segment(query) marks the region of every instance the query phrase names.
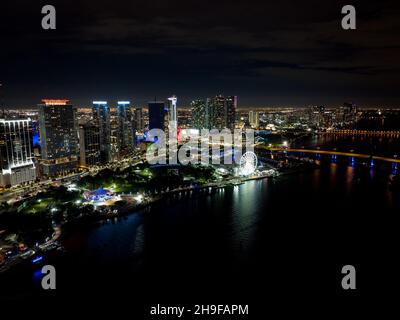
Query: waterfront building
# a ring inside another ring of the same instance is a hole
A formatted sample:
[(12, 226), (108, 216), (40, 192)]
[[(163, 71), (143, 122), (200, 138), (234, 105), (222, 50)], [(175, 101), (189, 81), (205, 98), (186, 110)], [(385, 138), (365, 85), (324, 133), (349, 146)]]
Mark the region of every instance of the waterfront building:
[(357, 121), (357, 106), (354, 104), (345, 102), (343, 105), (343, 123), (345, 128), (351, 129), (355, 129), (355, 125)]
[(79, 132), (80, 161), (80, 166), (84, 167), (88, 167), (100, 165), (102, 163), (101, 154), (101, 144), (100, 131), (99, 126), (95, 124), (88, 123), (86, 124), (80, 125)]
[(133, 116), (131, 107), (129, 101), (118, 101), (117, 109), (118, 125), (118, 138), (117, 142), (119, 155), (125, 152), (131, 152), (134, 148), (134, 137), (135, 139), (134, 129)]
[(148, 101), (149, 117), (149, 130), (156, 129), (166, 130), (165, 129), (165, 123), (164, 125), (165, 117), (165, 105), (163, 101), (150, 101), (149, 103)]
[(169, 98), (168, 99), (168, 127), (170, 131), (177, 132), (178, 128), (177, 123), (178, 125), (177, 112), (177, 98), (175, 95)]
[(204, 100), (193, 100), (190, 105), (192, 113), (192, 125), (191, 123), (192, 128), (201, 130), (202, 129), (209, 129), (209, 114), (208, 105), (206, 101)]
[(36, 178), (36, 168), (33, 159), (32, 130), (32, 122), (30, 118), (26, 119), (16, 119), (10, 120), (0, 119), (0, 186), (14, 186), (34, 181)]
[(143, 111), (141, 107), (138, 107), (134, 109), (133, 116), (133, 124), (135, 132), (138, 132), (143, 133), (144, 129), (144, 118)]
[(75, 109), (73, 105), (69, 103), (69, 100), (58, 100), (45, 99), (38, 106), (41, 149), (41, 160), (40, 160), (42, 172), (45, 176), (52, 177), (63, 175), (75, 170), (78, 164), (78, 152), (77, 133), (75, 119)]
[(233, 131), (235, 127), (236, 120), (237, 98), (236, 96), (230, 96), (225, 98), (223, 95), (219, 95), (214, 97), (203, 100), (198, 100), (192, 101), (191, 106), (192, 111), (193, 115), (193, 122), (192, 127), (198, 129), (216, 129), (220, 130), (227, 128)]
[(225, 128), (229, 129), (233, 132), (235, 128), (236, 119), (237, 101), (237, 96), (230, 96), (225, 98), (224, 116), (225, 118)]
[(118, 159), (119, 155), (119, 122), (118, 111), (116, 107), (111, 107), (109, 112), (110, 116), (110, 156), (109, 161), (114, 161)]
[(106, 163), (111, 161), (112, 157), (111, 146), (111, 129), (110, 114), (110, 110), (107, 101), (93, 101), (93, 119), (95, 124), (98, 125), (100, 134), (101, 158), (102, 163)]
[(207, 100), (209, 119), (209, 123), (210, 129), (216, 129), (221, 130), (226, 127), (226, 110), (225, 99), (223, 96), (219, 95), (212, 98), (208, 98)]

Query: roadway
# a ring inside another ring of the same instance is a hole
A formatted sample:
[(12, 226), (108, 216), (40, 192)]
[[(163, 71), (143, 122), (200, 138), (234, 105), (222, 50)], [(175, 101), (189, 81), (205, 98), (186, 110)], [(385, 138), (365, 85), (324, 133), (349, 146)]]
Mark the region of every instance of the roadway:
[(45, 191), (48, 187), (62, 184), (65, 185), (74, 181), (76, 181), (88, 175), (96, 175), (100, 171), (107, 168), (113, 170), (119, 168), (124, 169), (130, 166), (135, 166), (141, 163), (145, 159), (141, 156), (136, 156), (132, 158), (128, 158), (118, 161), (114, 161), (106, 165), (92, 168), (88, 169), (83, 172), (76, 173), (72, 173), (68, 175), (51, 179), (44, 180), (26, 185), (18, 186), (7, 189), (0, 193), (1, 201), (8, 201), (6, 202), (19, 201), (28, 198), (42, 191)]

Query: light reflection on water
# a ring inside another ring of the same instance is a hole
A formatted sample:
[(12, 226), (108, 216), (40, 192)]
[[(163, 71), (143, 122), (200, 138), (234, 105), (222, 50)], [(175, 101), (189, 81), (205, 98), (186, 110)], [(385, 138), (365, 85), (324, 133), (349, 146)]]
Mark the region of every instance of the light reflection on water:
[(268, 187), (268, 180), (265, 180), (265, 183), (261, 183), (256, 181), (250, 182), (240, 186), (236, 186), (233, 191), (232, 214), (232, 232), (233, 246), (234, 250), (237, 255), (243, 255), (243, 253), (248, 251), (254, 240), (254, 226), (259, 218), (260, 218), (256, 211), (251, 208), (258, 202), (257, 198), (261, 195), (266, 199), (268, 196), (268, 192), (265, 192)]
[[(78, 251), (92, 263), (126, 263), (127, 259), (132, 265), (141, 263), (149, 256), (156, 256), (160, 253), (179, 251), (180, 255), (194, 256), (200, 260), (202, 255), (196, 251), (212, 252), (213, 256), (230, 259), (234, 261), (246, 261), (272, 228), (282, 228), (282, 237), (286, 237), (285, 224), (292, 225), (296, 219), (311, 217), (316, 211), (323, 215), (346, 215), (359, 210), (364, 211), (380, 208), (392, 209), (400, 207), (389, 190), (387, 181), (388, 173), (382, 173), (349, 165), (332, 162), (323, 164), (320, 168), (307, 172), (282, 176), (277, 179), (267, 179), (248, 182), (239, 186), (219, 190), (210, 195), (206, 192), (168, 199), (142, 214), (132, 214), (113, 223), (106, 223), (81, 234)], [(270, 243), (264, 243), (266, 255), (269, 247), (273, 247), (276, 239), (269, 239)], [(278, 220), (280, 225), (274, 225)]]
[(357, 153), (373, 154), (383, 156), (392, 157), (395, 155), (400, 153), (400, 137), (387, 137), (365, 136), (354, 136), (332, 135), (323, 135), (308, 137), (295, 142), (294, 147), (312, 147), (323, 146), (323, 149), (328, 150), (348, 151), (352, 149)]

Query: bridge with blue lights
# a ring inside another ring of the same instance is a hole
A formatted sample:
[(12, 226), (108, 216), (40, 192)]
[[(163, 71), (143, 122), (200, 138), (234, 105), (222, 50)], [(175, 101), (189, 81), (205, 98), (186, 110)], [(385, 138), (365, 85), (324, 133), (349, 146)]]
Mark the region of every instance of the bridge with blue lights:
[(390, 130), (392, 131), (384, 130), (362, 130), (342, 129), (340, 130), (338, 129), (334, 130), (329, 130), (325, 132), (321, 132), (318, 134), (327, 135), (331, 135), (352, 136), (370, 136), (383, 137), (396, 138), (400, 138), (400, 131), (396, 130)]
[(342, 156), (367, 159), (373, 160), (382, 161), (393, 163), (400, 163), (400, 159), (396, 157), (391, 158), (389, 157), (378, 156), (365, 154), (361, 154), (352, 152), (342, 152), (334, 150), (326, 150), (298, 148), (291, 148), (271, 147), (260, 145), (256, 145), (255, 148), (269, 150), (273, 152), (294, 153), (304, 153), (320, 155), (322, 154), (334, 156)]

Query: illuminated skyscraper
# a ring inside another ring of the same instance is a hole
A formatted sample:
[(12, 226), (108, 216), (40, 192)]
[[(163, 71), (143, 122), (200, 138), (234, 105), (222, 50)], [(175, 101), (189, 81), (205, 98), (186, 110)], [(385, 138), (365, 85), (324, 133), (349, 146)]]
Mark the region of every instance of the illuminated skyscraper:
[(143, 111), (141, 107), (139, 107), (134, 109), (133, 121), (134, 129), (137, 132), (143, 132), (144, 128), (144, 118)]
[(41, 164), (44, 175), (51, 177), (63, 175), (76, 169), (78, 162), (77, 151), (77, 133), (75, 121), (75, 109), (73, 105), (69, 104), (69, 100), (56, 100), (44, 99), (42, 104), (38, 104), (41, 148)]
[(168, 99), (168, 118), (169, 130), (176, 132), (177, 132), (177, 98), (175, 95), (169, 98)]
[(109, 161), (113, 161), (117, 159), (119, 155), (119, 146), (120, 148), (119, 139), (119, 122), (118, 111), (117, 107), (110, 107), (110, 157)]
[(0, 186), (13, 186), (33, 181), (36, 179), (36, 169), (33, 160), (33, 154), (31, 130), (31, 119), (17, 120), (16, 119), (10, 120), (0, 119)]
[(206, 101), (202, 100), (198, 100), (192, 101), (191, 106), (193, 114), (193, 128), (200, 129), (206, 128), (207, 129), (216, 129), (220, 130), (227, 128), (233, 131), (235, 127), (235, 123), (237, 104), (237, 96), (231, 96), (226, 98), (220, 95), (219, 95), (212, 98), (208, 98)]
[(357, 121), (357, 106), (354, 104), (345, 102), (343, 106), (343, 122), (345, 127), (350, 129), (354, 129)]
[(165, 128), (164, 124), (165, 118), (165, 105), (163, 101), (152, 101), (148, 103), (149, 113), (149, 129), (159, 129), (164, 130)]
[(117, 106), (118, 124), (118, 149), (119, 153), (132, 151), (134, 147), (134, 138), (133, 117), (131, 107), (129, 101), (119, 101)]
[(225, 106), (224, 110), (225, 118), (225, 127), (229, 129), (233, 132), (235, 128), (236, 113), (237, 107), (237, 96), (230, 96), (225, 98)]
[(259, 113), (255, 111), (249, 111), (249, 121), (250, 125), (252, 128), (257, 129), (259, 126)]
[(112, 157), (111, 152), (111, 133), (110, 114), (110, 110), (106, 101), (93, 101), (93, 119), (95, 123), (99, 128), (100, 137), (101, 155), (102, 163), (106, 163), (111, 161)]
[(224, 128), (225, 128), (226, 121), (225, 110), (226, 110), (225, 103), (225, 99), (223, 96), (219, 95), (212, 98), (208, 98), (207, 100), (209, 116), (209, 121), (210, 129), (216, 129), (220, 130)]
[(190, 105), (192, 113), (192, 128), (199, 129), (199, 130), (204, 129), (208, 129), (210, 128), (209, 121), (209, 111), (207, 102), (204, 100), (193, 100)]
[(101, 154), (100, 133), (99, 126), (95, 124), (88, 124), (80, 125), (79, 132), (79, 136), (80, 158), (80, 165), (84, 167), (88, 167), (102, 164), (101, 163)]

